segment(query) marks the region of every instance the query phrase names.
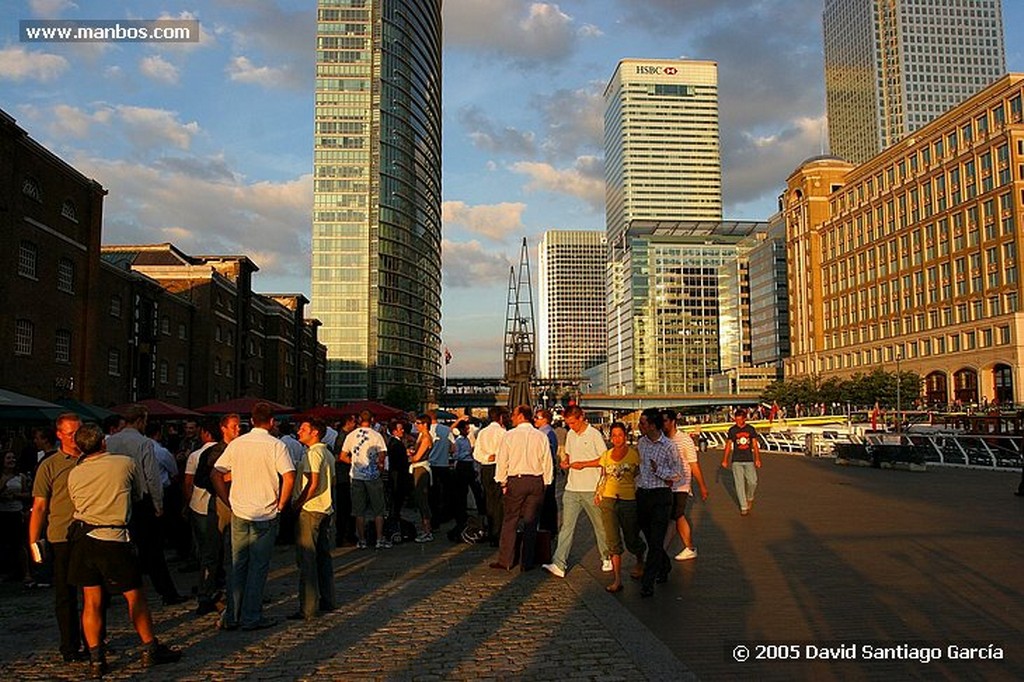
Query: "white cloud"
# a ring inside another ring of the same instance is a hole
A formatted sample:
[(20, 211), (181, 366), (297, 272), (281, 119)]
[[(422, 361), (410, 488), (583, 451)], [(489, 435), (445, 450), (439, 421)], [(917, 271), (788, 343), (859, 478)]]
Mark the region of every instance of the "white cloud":
[(0, 80), (11, 80), (15, 81), (36, 80), (43, 82), (52, 81), (64, 73), (70, 66), (68, 60), (59, 55), (47, 53), (30, 51), (20, 46), (10, 46), (0, 50)]
[(189, 149), (194, 138), (201, 131), (196, 121), (184, 123), (179, 120), (177, 112), (153, 108), (96, 103), (89, 110), (62, 104), (45, 109), (25, 105), (21, 109), (27, 118), (41, 126), (46, 126), (49, 133), (59, 139), (81, 139), (91, 134), (115, 135), (129, 143), (137, 155), (167, 146), (183, 150)]
[(80, 109), (64, 104), (53, 106), (51, 117), (50, 129), (51, 133), (59, 137), (84, 138), (89, 134), (90, 129), (93, 124), (106, 124), (110, 122), (113, 112), (111, 108), (102, 108), (90, 113), (85, 112)]
[(442, 272), (444, 285), (457, 288), (481, 288), (508, 282), (511, 263), (505, 255), (485, 250), (477, 239), (466, 242), (455, 242), (445, 239), (442, 242)]
[(540, 191), (568, 195), (584, 200), (596, 210), (603, 210), (605, 190), (604, 180), (601, 174), (601, 160), (597, 157), (585, 156), (579, 158), (572, 168), (556, 168), (550, 164), (534, 162), (517, 162), (509, 167), (514, 171), (527, 176), (531, 179), (525, 188), (530, 191)]
[(163, 142), (181, 149), (188, 149), (194, 136), (199, 132), (199, 126), (197, 122), (182, 123), (178, 121), (176, 112), (160, 109), (120, 105), (115, 108), (121, 121), (129, 127), (128, 135), (138, 148), (157, 147)]
[(287, 67), (258, 66), (245, 56), (239, 56), (232, 58), (225, 70), (231, 80), (237, 82), (260, 85), (265, 88), (276, 88), (283, 87), (294, 88), (302, 84), (303, 80), (295, 78), (292, 70)]
[(139, 69), (142, 74), (154, 80), (169, 84), (177, 84), (179, 80), (179, 72), (178, 68), (158, 55), (143, 57), (140, 61)]
[(95, 158), (76, 158), (73, 165), (108, 189), (109, 193), (104, 203), (104, 244), (119, 244), (172, 242), (188, 254), (241, 253), (249, 255), (260, 268), (259, 278), (275, 280), (274, 288), (308, 291), (310, 223), (312, 200), (312, 177), (305, 175), (288, 181), (245, 183), (237, 173), (214, 182), (204, 173), (190, 174), (166, 167)]
[(447, 201), (442, 203), (442, 221), (444, 225), (460, 225), (472, 232), (502, 243), (510, 233), (523, 231), (522, 214), (526, 206), (522, 203), (504, 203), (489, 205), (470, 206), (461, 201)]
[(31, 11), (34, 16), (50, 19), (58, 18), (65, 10), (74, 9), (78, 7), (75, 3), (68, 0), (29, 0), (29, 6)]
[(562, 11), (557, 4), (537, 2), (529, 3), (519, 0), (447, 0), (443, 7), (444, 35), (445, 46), (494, 53), (520, 63), (532, 63), (564, 59), (574, 51), (579, 36), (588, 37), (593, 35), (593, 30), (585, 26), (582, 31), (575, 28), (573, 18)]

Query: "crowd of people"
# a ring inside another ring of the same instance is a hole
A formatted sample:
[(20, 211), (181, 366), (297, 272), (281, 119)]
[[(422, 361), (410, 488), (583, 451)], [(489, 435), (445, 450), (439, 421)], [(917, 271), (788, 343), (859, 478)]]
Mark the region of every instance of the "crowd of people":
[[(465, 417), (449, 427), (433, 412), (380, 424), (368, 411), (333, 424), (305, 416), (279, 424), (268, 403), (257, 403), (247, 421), (237, 414), (186, 422), (181, 436), (151, 423), (141, 405), (98, 426), (68, 412), (57, 418), (53, 429), (34, 429), (28, 455), (6, 452), (0, 491), (0, 522), (11, 576), (31, 584), (52, 584), (61, 655), (66, 662), (88, 661), (94, 678), (107, 672), (105, 615), (113, 596), (123, 595), (142, 646), (141, 662), (147, 666), (177, 661), (182, 652), (158, 641), (141, 575), (146, 574), (165, 606), (185, 601), (169, 571), (166, 553), (171, 547), (197, 569), (195, 617), (215, 614), (220, 630), (260, 630), (278, 624), (263, 613), (264, 593), (276, 543), (294, 541), (298, 577), (296, 610), (288, 619), (308, 621), (337, 608), (332, 552), (338, 545), (385, 552), (400, 542), (430, 543), (447, 523), (449, 541), (489, 544), (498, 550), (491, 569), (529, 571), (538, 566), (560, 578), (570, 569), (578, 518), (587, 517), (612, 593), (624, 590), (622, 553), (635, 557), (628, 575), (639, 583), (643, 598), (668, 579), (673, 560), (686, 561), (698, 557), (686, 511), (690, 495), (709, 496), (693, 437), (676, 427), (676, 413), (649, 409), (640, 414), (638, 438), (620, 421), (611, 425), (608, 442), (577, 405), (568, 407), (556, 425), (549, 410), (490, 408), (486, 425)], [(760, 463), (756, 434), (738, 411), (721, 466), (734, 467), (742, 514), (749, 513)], [(558, 475), (566, 476), (559, 509), (555, 492)], [(407, 504), (415, 513), (415, 522), (401, 518)]]

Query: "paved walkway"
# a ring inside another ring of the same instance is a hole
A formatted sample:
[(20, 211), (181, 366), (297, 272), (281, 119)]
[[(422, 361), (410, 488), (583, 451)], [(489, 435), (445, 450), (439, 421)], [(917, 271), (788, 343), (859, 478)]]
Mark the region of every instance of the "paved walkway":
[[(837, 467), (831, 461), (768, 455), (752, 515), (739, 517), (727, 472), (712, 484), (712, 497), (692, 512), (700, 558), (675, 565), (667, 585), (657, 586), (656, 598), (641, 600), (635, 583), (618, 595), (608, 595), (588, 531), (576, 535), (587, 556), (561, 581), (542, 572), (504, 574), (487, 568), (494, 552), (485, 546), (453, 545), (441, 538), (429, 545), (405, 544), (383, 552), (338, 549), (335, 562), (341, 609), (310, 624), (289, 621), (257, 633), (215, 631), (213, 617), (192, 618), (192, 605), (154, 608), (159, 636), (186, 649), (182, 662), (144, 673), (137, 663), (137, 643), (119, 602), (112, 605), (112, 679), (236, 680), (505, 679), (611, 680), (740, 679), (1024, 679), (1021, 618), (1024, 596), (1024, 499), (1011, 496), (1018, 479), (1014, 474), (950, 469), (918, 473)], [(85, 668), (57, 663), (50, 591), (0, 585), (0, 679), (44, 680), (80, 678)], [(808, 645), (938, 646), (943, 657), (928, 664), (906, 659), (853, 661), (733, 661), (733, 646), (746, 642), (756, 656), (756, 642), (796, 644), (802, 660)], [(268, 589), (267, 615), (282, 617), (295, 610), (296, 577), (290, 548), (279, 548)], [(1002, 646), (1003, 661), (950, 661), (947, 645)], [(709, 452), (701, 460), (715, 481), (717, 455)], [(187, 587), (196, 574), (176, 575), (180, 587)]]

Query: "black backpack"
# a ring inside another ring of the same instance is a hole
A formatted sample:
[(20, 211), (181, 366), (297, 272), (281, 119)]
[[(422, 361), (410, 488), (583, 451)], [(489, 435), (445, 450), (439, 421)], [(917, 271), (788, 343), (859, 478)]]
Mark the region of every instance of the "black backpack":
[(211, 477), (214, 465), (219, 457), (227, 446), (223, 443), (218, 442), (205, 450), (200, 455), (193, 481), (195, 486), (206, 490), (212, 494), (216, 494)]

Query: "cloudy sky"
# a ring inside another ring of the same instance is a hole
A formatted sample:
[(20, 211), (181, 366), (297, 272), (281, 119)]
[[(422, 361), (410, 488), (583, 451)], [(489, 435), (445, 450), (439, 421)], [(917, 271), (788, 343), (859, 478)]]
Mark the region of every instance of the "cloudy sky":
[[(718, 61), (726, 219), (765, 219), (772, 213), (784, 179), (802, 159), (826, 150), (820, 0), (566, 0), (555, 4), (522, 0), (445, 0), (443, 336), (453, 355), (450, 376), (499, 376), (509, 265), (518, 261), (520, 239), (526, 235), (533, 247), (547, 229), (603, 229), (602, 90), (620, 58), (688, 58)], [(259, 291), (309, 291), (315, 0), (104, 0), (5, 0), (0, 25), (0, 103), (31, 135), (110, 190), (105, 205), (104, 244), (170, 241), (189, 253), (246, 253), (262, 268), (254, 284)], [(31, 44), (18, 42), (19, 18), (107, 19), (187, 18), (199, 20), (203, 36), (197, 44)], [(1023, 71), (1024, 2), (1004, 2), (1008, 68)]]

